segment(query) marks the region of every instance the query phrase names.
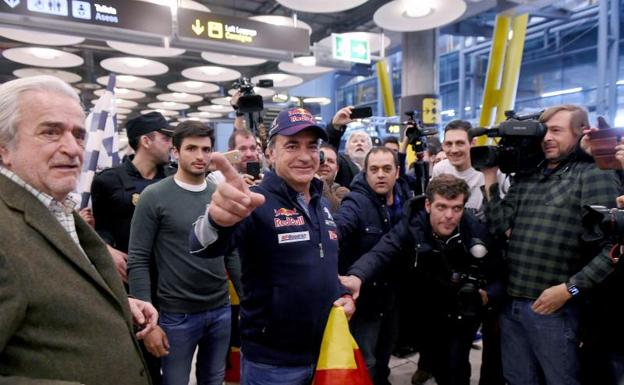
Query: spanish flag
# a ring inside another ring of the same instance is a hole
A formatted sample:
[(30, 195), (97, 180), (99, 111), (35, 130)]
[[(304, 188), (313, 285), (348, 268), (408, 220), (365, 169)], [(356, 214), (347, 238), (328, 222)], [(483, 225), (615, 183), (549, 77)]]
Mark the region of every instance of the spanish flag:
[(226, 360), (226, 371), (224, 380), (229, 384), (235, 384), (240, 383), (240, 346), (239, 323), (240, 300), (233, 285), (232, 281), (228, 277), (228, 289), (230, 297), (232, 315), (230, 345), (230, 350)]
[(313, 385), (372, 385), (365, 362), (357, 344), (350, 333), (346, 316), (342, 307), (332, 307), (324, 333), (322, 341), (320, 354), (313, 383)]

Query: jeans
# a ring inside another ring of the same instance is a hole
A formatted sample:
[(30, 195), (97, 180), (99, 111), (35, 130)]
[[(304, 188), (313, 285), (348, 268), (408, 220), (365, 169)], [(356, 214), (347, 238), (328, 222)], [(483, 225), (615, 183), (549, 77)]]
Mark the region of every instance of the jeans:
[(349, 324), (350, 330), (359, 347), (367, 366), (369, 373), (374, 385), (389, 385), (388, 377), (390, 374), (390, 370), (388, 366), (393, 347), (398, 333), (398, 313), (394, 310), (390, 310), (382, 314), (375, 312), (355, 313), (353, 318)]
[(478, 329), (480, 323), (478, 319), (450, 320), (439, 319), (438, 325), (432, 325), (428, 330), (435, 340), (435, 344), (430, 345), (430, 351), (428, 351), (433, 366), (432, 373), (438, 385), (470, 385), (471, 367), (469, 359), (470, 352), (475, 334)]
[(248, 360), (243, 355), (241, 359), (241, 385), (308, 385), (312, 382), (315, 371), (315, 365), (313, 364), (302, 366), (279, 366), (260, 363)]
[(231, 326), (231, 314), (230, 305), (197, 313), (175, 313), (161, 312), (160, 319), (160, 325), (166, 334), (170, 345), (169, 354), (162, 358), (162, 369), (163, 373), (162, 380), (163, 385), (188, 385), (192, 360), (196, 348), (198, 348), (196, 367), (197, 381), (198, 385), (221, 385), (224, 379), (226, 357), (228, 352)]
[(501, 318), (501, 331), (503, 374), (509, 385), (536, 385), (540, 383), (541, 371), (547, 385), (579, 385), (578, 340), (578, 327), (579, 319), (577, 303), (568, 303), (552, 315), (541, 315), (534, 312), (531, 308), (534, 300), (514, 298), (506, 305)]

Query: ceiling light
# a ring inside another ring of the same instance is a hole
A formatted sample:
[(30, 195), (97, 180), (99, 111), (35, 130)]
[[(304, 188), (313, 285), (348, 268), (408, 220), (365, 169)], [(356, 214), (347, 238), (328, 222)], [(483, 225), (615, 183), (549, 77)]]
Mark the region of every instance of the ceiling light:
[(127, 57), (129, 58), (124, 58), (124, 62), (130, 67), (135, 68), (141, 68), (147, 66), (149, 62), (145, 59), (132, 57)]
[(219, 67), (207, 66), (203, 67), (202, 66), (201, 70), (204, 74), (208, 75), (213, 76), (219, 75), (222, 71), (223, 70)]
[(187, 98), (189, 95), (187, 93), (175, 92), (173, 94), (174, 98), (181, 99)]
[(315, 66), (316, 64), (316, 58), (313, 56), (301, 56), (303, 57), (298, 57), (293, 60), (294, 63), (304, 66)]
[(41, 59), (45, 59), (49, 60), (57, 58), (59, 55), (59, 50), (53, 50), (55, 49), (34, 47), (30, 49), (32, 55)]
[(134, 76), (130, 75), (117, 75), (117, 78), (119, 81), (131, 83), (135, 82), (138, 79)]
[(176, 105), (176, 103), (174, 102), (170, 102), (166, 101), (168, 102), (164, 102), (163, 101), (164, 105), (172, 107)]
[(330, 99), (326, 97), (308, 97), (310, 98), (305, 98), (303, 99), (303, 103), (310, 104), (317, 103), (321, 105), (327, 105), (331, 103), (331, 99)]
[(423, 17), (428, 15), (432, 12), (432, 8), (428, 4), (424, 4), (422, 0), (412, 0), (407, 2), (406, 2), (405, 6), (404, 15), (411, 18), (418, 18)]
[(289, 98), (288, 95), (284, 94), (277, 94), (273, 96), (273, 101), (277, 103), (280, 103), (288, 101)]
[(554, 91), (543, 93), (541, 95), (542, 98), (557, 96), (568, 94), (575, 93), (582, 91), (584, 89), (581, 87), (577, 87), (575, 88), (566, 89), (562, 90)]
[(183, 84), (189, 88), (193, 88), (194, 89), (202, 87), (203, 83), (195, 81), (187, 81)]

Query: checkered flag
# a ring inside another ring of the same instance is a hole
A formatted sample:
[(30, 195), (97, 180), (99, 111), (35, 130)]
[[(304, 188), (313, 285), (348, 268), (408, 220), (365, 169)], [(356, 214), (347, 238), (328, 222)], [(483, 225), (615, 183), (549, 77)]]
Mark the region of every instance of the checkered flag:
[(120, 162), (118, 151), (119, 151), (119, 145), (118, 136), (116, 132), (116, 123), (115, 100), (114, 89), (116, 81), (116, 74), (110, 74), (107, 87), (105, 92), (96, 103), (92, 111), (86, 119), (85, 126), (88, 130), (88, 134), (85, 152), (85, 158), (81, 178), (81, 208), (85, 207), (89, 204), (90, 196), (91, 184), (96, 171), (111, 167), (117, 166)]

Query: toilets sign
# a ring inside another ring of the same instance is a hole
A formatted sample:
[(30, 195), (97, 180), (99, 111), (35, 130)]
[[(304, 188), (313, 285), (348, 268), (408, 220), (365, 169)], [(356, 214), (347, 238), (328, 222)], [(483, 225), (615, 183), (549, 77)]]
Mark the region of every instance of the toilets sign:
[(1, 0), (0, 5), (0, 15), (23, 16), (25, 24), (45, 26), (47, 21), (56, 25), (60, 22), (67, 22), (67, 31), (72, 32), (72, 23), (80, 23), (81, 28), (87, 25), (94, 26), (93, 32), (97, 31), (97, 26), (105, 26), (163, 36), (171, 36), (171, 15), (169, 7), (149, 3), (141, 1), (113, 0), (97, 0), (93, 1), (75, 0)]

